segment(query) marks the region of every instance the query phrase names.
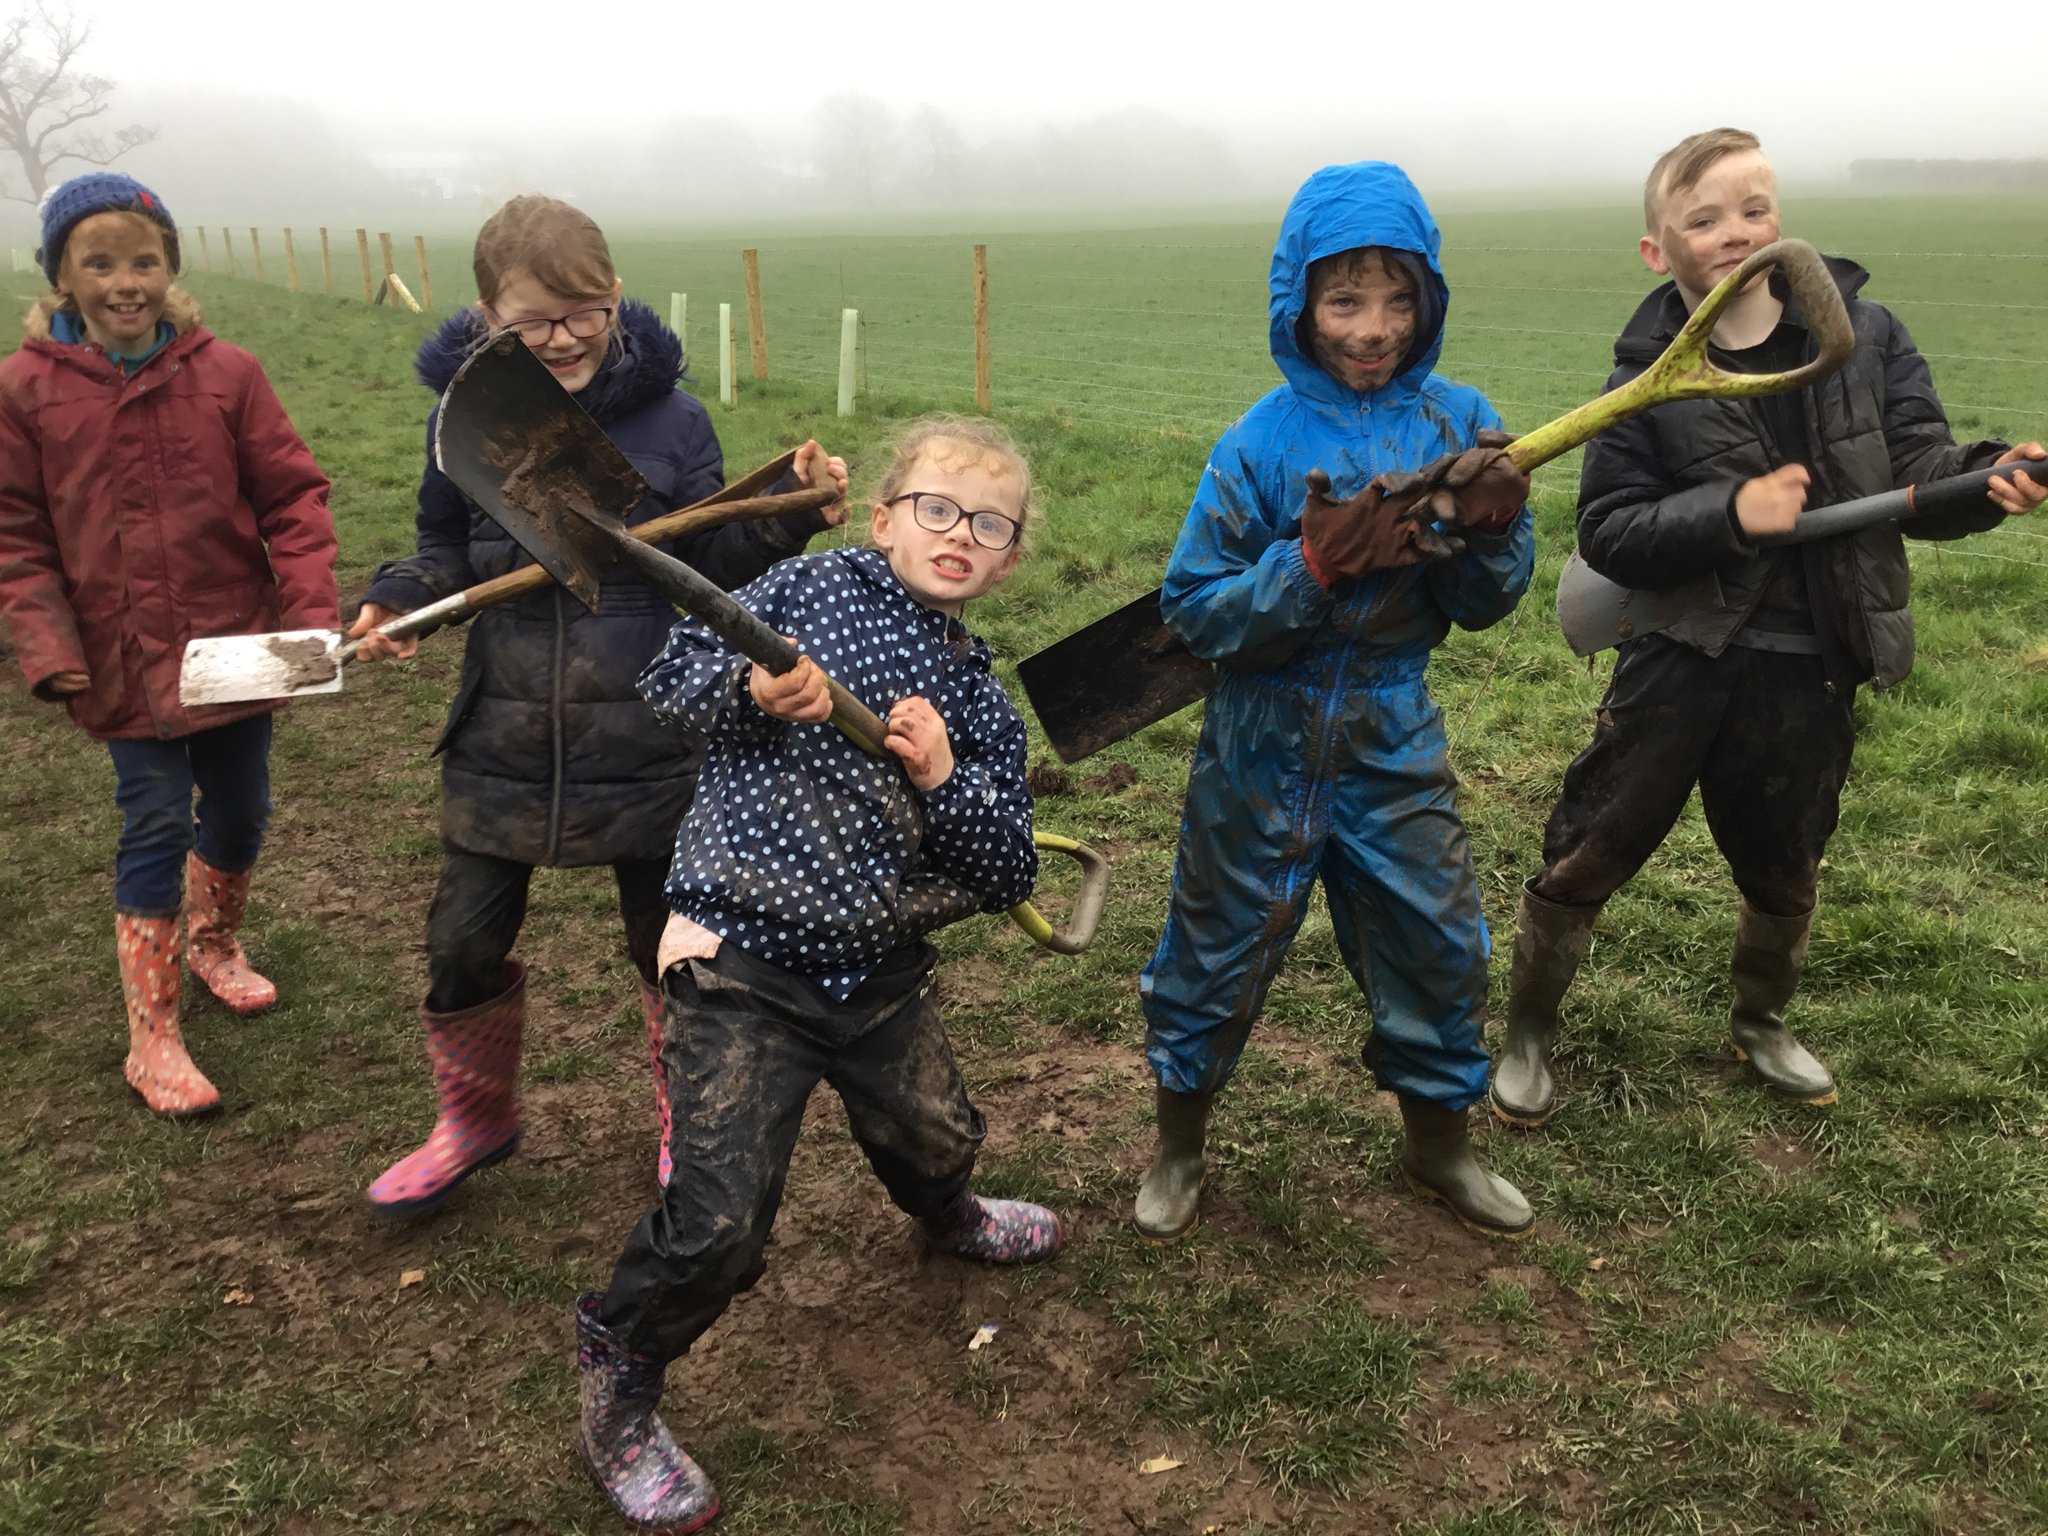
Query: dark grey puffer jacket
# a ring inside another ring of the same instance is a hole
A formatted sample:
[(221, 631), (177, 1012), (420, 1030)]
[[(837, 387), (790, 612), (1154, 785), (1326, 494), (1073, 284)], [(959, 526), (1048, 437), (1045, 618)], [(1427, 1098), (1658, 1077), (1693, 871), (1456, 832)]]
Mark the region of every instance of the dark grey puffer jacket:
[[(1712, 571), (1720, 579), (1725, 605), (1686, 618), (1665, 633), (1714, 657), (1721, 654), (1762, 598), (1770, 564), (1741, 536), (1732, 506), (1739, 485), (1776, 468), (1755, 401), (1695, 400), (1661, 405), (1594, 438), (1584, 457), (1578, 515), (1578, 550), (1589, 565), (1612, 580), (1634, 588), (1669, 588)], [(1827, 258), (1852, 320), (1857, 346), (1841, 371), (1799, 392), (1814, 479), (1807, 505), (1823, 506), (1989, 465), (2009, 446), (1995, 440), (1955, 445), (1924, 361), (1903, 324), (1883, 306), (1855, 298), (1869, 274), (1852, 261)], [(1910, 579), (1901, 526), (1917, 538), (1952, 539), (1998, 525), (2004, 515), (1987, 499), (1982, 509), (1880, 525), (1807, 547), (1815, 623), (1851, 683), (1871, 678), (1880, 689), (1905, 678), (1913, 662)], [(1666, 282), (1643, 301), (1617, 341), (1610, 390), (1640, 375), (1682, 328), (1688, 314), (1674, 284)], [(1804, 325), (1796, 303), (1781, 289), (1788, 323)]]
[[(462, 677), (436, 750), (443, 754), (441, 835), (450, 846), (533, 865), (579, 866), (668, 857), (693, 792), (699, 744), (657, 719), (634, 686), (640, 670), (661, 650), (676, 613), (630, 570), (616, 568), (603, 581), (601, 611), (593, 613), (553, 585), (485, 610), (471, 624)], [(705, 407), (677, 387), (685, 366), (680, 342), (648, 307), (627, 299), (619, 312), (621, 334), (601, 372), (575, 398), (648, 482), (652, 494), (625, 519), (633, 524), (710, 496), (725, 484), (721, 450)], [(416, 555), (382, 564), (364, 598), (407, 611), (531, 563), (524, 551), (433, 465), (430, 415), (428, 463), (420, 485)], [(716, 528), (663, 546), (728, 590), (752, 581), (827, 525), (821, 513), (809, 512)], [(472, 312), (464, 310), (421, 346), (416, 365), (421, 381), (439, 394), (485, 331)]]

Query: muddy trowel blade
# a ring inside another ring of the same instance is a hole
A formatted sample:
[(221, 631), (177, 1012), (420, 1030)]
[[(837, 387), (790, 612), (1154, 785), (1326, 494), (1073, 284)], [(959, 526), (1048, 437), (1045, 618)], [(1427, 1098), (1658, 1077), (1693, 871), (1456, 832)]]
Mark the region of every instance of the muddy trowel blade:
[(516, 336), (508, 332), (484, 344), (462, 364), (441, 399), (434, 449), (441, 471), (509, 533), (559, 583), (593, 611), (599, 607), (601, 580), (618, 556), (602, 525), (616, 525), (651, 493), (649, 486), (615, 445)]
[(187, 643), (179, 678), (179, 704), (188, 708), (342, 691), (341, 634), (335, 630), (308, 629), (255, 635), (194, 638)]

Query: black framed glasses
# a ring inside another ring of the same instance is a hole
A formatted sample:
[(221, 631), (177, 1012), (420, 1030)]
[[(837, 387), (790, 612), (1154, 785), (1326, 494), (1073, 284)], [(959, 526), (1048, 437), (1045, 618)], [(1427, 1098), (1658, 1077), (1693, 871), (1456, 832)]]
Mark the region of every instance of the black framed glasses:
[(904, 501), (912, 502), (912, 516), (919, 526), (931, 532), (940, 533), (948, 531), (965, 516), (968, 520), (970, 534), (975, 543), (992, 551), (1006, 551), (1015, 544), (1021, 532), (1021, 523), (1000, 513), (984, 510), (969, 513), (952, 499), (938, 493), (912, 492), (893, 498), (886, 504), (893, 507)]
[(498, 321), (500, 329), (512, 332), (531, 349), (548, 345), (557, 326), (564, 328), (572, 338), (580, 340), (594, 339), (608, 330), (615, 307), (607, 305), (575, 309), (558, 317), (534, 317), (511, 321)]

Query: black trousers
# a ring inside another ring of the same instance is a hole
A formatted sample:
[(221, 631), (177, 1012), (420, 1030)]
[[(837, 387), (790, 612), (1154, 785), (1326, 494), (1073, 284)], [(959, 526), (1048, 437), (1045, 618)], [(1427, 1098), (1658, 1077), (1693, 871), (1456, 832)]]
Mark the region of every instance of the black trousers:
[[(512, 951), (525, 916), (533, 865), (445, 846), (443, 870), (429, 912), (427, 934), (429, 984), (427, 1008), (435, 1012), (454, 1012), (481, 1004), (498, 994), (504, 961)], [(656, 952), (669, 914), (664, 892), (669, 862), (664, 859), (622, 861), (613, 866), (629, 956), (643, 979), (654, 984)]]
[(966, 1191), (985, 1124), (967, 1096), (933, 996), (932, 951), (921, 943), (901, 952), (841, 1004), (802, 976), (751, 958), (728, 941), (711, 961), (679, 961), (663, 978), (669, 1009), (663, 1055), (671, 1099), (672, 1174), (659, 1205), (636, 1224), (614, 1269), (599, 1319), (633, 1350), (667, 1360), (680, 1356), (765, 1270), (765, 1254), (807, 1101), (822, 1079), (844, 1103), (851, 1132), (897, 1206), (916, 1219), (939, 1216)]
[(1819, 862), (1834, 829), (1854, 747), (1853, 690), (1830, 686), (1820, 658), (1731, 647), (1717, 659), (1658, 635), (1624, 645), (1598, 716), (1593, 741), (1571, 762), (1546, 828), (1536, 894), (1570, 906), (1602, 903), (1631, 878), (1668, 835), (1697, 783), (1707, 824), (1744, 898), (1765, 914), (1804, 915), (1815, 906)]

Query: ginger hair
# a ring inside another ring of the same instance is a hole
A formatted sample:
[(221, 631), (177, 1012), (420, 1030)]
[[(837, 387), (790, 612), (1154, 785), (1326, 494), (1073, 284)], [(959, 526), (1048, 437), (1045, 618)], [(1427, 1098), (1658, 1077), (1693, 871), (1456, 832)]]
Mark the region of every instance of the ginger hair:
[(1644, 186), (1644, 213), (1647, 233), (1656, 234), (1665, 201), (1694, 187), (1714, 164), (1728, 155), (1761, 150), (1760, 140), (1754, 133), (1735, 128), (1723, 127), (1691, 135), (1661, 155), (1650, 170)]
[(890, 463), (874, 493), (873, 502), (884, 505), (915, 488), (908, 485), (912, 471), (926, 456), (949, 464), (971, 464), (1016, 477), (1020, 485), (1018, 518), (1022, 526), (1016, 548), (1021, 553), (1028, 548), (1035, 521), (1032, 504), (1033, 480), (1028, 461), (1008, 432), (991, 420), (944, 413), (926, 416), (912, 423), (897, 442)]
[(485, 221), (475, 241), (473, 267), (480, 303), (491, 304), (516, 272), (525, 272), (544, 287), (567, 298), (609, 298), (619, 281), (605, 237), (594, 220), (565, 201), (540, 195), (521, 195), (506, 202)]

